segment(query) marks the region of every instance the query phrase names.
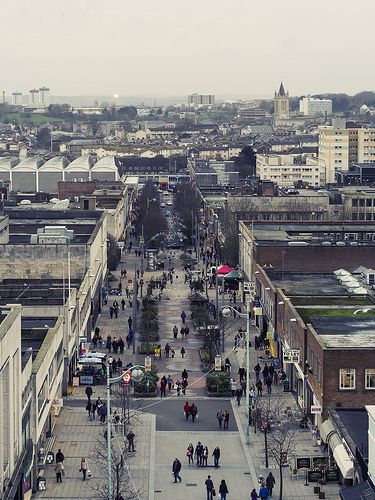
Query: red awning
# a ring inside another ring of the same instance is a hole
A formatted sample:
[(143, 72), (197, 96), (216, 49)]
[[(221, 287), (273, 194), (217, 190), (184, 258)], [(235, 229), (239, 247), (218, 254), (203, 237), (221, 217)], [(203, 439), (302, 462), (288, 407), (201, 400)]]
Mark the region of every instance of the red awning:
[(218, 275), (225, 275), (231, 272), (234, 268), (227, 265), (223, 265), (216, 271)]

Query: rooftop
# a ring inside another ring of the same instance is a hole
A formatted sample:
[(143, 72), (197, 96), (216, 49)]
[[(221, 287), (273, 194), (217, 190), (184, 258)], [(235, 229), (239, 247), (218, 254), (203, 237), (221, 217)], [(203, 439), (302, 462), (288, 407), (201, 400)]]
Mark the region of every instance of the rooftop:
[[(20, 304), (24, 306), (46, 306), (63, 305), (68, 297), (68, 289), (67, 282), (64, 284), (63, 280), (17, 280), (5, 279), (0, 281), (0, 305), (12, 303)], [(78, 288), (82, 281), (71, 279), (70, 288)]]

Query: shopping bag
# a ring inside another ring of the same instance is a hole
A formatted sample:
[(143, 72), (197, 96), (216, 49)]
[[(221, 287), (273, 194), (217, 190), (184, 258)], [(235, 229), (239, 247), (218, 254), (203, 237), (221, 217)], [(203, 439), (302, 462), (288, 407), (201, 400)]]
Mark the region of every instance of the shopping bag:
[(90, 478), (92, 475), (91, 471), (89, 468), (87, 471), (87, 476)]

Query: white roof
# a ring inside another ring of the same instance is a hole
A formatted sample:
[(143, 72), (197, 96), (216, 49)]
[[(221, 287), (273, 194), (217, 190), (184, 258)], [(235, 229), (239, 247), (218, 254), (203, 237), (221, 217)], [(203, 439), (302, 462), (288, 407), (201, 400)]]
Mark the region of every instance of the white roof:
[(85, 171), (89, 171), (94, 164), (96, 160), (92, 157), (88, 156), (82, 156), (72, 161), (65, 169), (67, 171), (80, 172)]
[(94, 171), (113, 171), (117, 172), (118, 169), (113, 156), (107, 156), (102, 158), (93, 166), (91, 170)]
[(38, 169), (44, 164), (44, 159), (38, 156), (34, 156), (36, 157), (30, 157), (23, 160), (17, 165), (12, 168), (13, 171), (34, 171)]
[(43, 165), (40, 168), (40, 170), (47, 171), (61, 171), (68, 166), (69, 162), (68, 158), (64, 156), (60, 157), (61, 156), (55, 156), (49, 160)]
[(3, 171), (9, 171), (20, 162), (19, 158), (13, 157), (3, 157), (5, 158), (0, 158), (0, 170)]

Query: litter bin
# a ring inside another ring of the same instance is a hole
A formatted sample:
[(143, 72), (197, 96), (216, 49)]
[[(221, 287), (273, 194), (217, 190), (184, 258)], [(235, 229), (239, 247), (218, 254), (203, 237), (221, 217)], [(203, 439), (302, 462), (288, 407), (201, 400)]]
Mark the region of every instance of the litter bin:
[(290, 381), (287, 379), (285, 379), (283, 383), (283, 392), (290, 392)]
[(38, 477), (37, 480), (37, 490), (40, 491), (45, 491), (46, 489), (46, 478), (42, 477)]

